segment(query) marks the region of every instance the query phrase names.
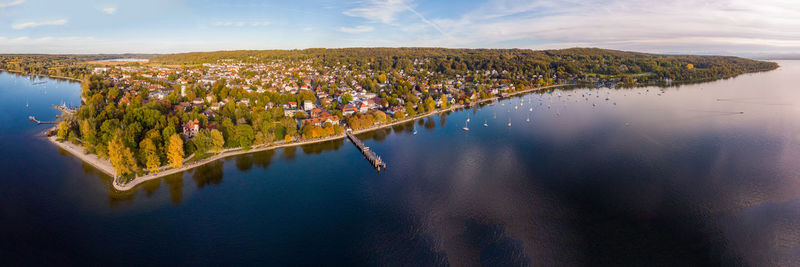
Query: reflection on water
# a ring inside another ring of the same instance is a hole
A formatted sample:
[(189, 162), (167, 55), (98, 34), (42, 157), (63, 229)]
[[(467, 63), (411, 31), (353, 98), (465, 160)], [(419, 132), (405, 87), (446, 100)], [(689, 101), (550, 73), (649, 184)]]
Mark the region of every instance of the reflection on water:
[[(176, 205), (181, 203), (183, 199), (183, 175), (179, 173), (178, 174), (174, 174), (166, 176), (162, 179), (167, 186), (169, 190), (169, 194), (171, 202)], [(222, 176), (220, 172), (219, 178), (213, 178), (221, 182)], [(214, 165), (213, 164), (208, 165)]]
[[(223, 167), (224, 164), (222, 160), (217, 160), (199, 167), (194, 170), (192, 177), (198, 189), (202, 189), (204, 187), (208, 185), (218, 185), (221, 183), (224, 176)], [(243, 170), (242, 163), (239, 162), (246, 162), (250, 164), (250, 166), (246, 166), (244, 170), (248, 170), (252, 165), (252, 155), (245, 155), (240, 157), (236, 157), (236, 166), (238, 170)]]

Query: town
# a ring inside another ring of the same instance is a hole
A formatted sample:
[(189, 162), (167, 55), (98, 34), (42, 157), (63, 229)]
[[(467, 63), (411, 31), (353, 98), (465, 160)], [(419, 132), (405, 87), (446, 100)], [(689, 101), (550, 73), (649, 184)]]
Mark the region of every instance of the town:
[[(731, 77), (743, 73), (774, 68), (771, 64), (754, 61), (737, 62), (725, 57), (665, 56), (597, 49), (571, 49), (547, 51), (414, 48), (352, 48), (334, 49), (227, 51), (160, 55), (141, 61), (108, 61), (107, 56), (59, 57), (45, 56), (7, 56), (0, 58), (0, 66), (8, 70), (72, 79), (82, 82), (82, 106), (64, 113), (51, 131), (51, 140), (114, 178), (118, 189), (132, 186), (141, 181), (189, 169), (232, 154), (326, 141), (345, 137), (348, 130), (357, 133), (414, 120), (425, 116), (537, 90), (563, 86), (621, 87), (699, 81)], [(374, 153), (361, 150), (375, 166), (385, 166)]]
[[(215, 64), (207, 63), (191, 68), (175, 68), (160, 66), (95, 67), (92, 73), (110, 81), (119, 89), (118, 105), (129, 104), (137, 97), (143, 103), (158, 101), (176, 102), (172, 111), (195, 114), (192, 119), (183, 123), (183, 134), (188, 138), (194, 137), (201, 128), (216, 129), (215, 120), (227, 105), (252, 110), (280, 110), (284, 117), (296, 119), (298, 128), (306, 130), (303, 137), (319, 137), (319, 135), (308, 135), (317, 127), (344, 125), (341, 120), (365, 114), (371, 114), (380, 122), (398, 119), (454, 104), (468, 104), (483, 98), (493, 97), (516, 89), (515, 85), (502, 78), (496, 69), (479, 74), (487, 78), (480, 83), (465, 75), (434, 82), (426, 78), (400, 71), (380, 74), (373, 72), (357, 73), (343, 65), (332, 68), (313, 69), (311, 61), (288, 63), (280, 61), (269, 64), (250, 64), (224, 60)], [(552, 84), (553, 78), (545, 79), (540, 75), (534, 78), (540, 86)], [(361, 123), (351, 123), (350, 128), (357, 129), (370, 126)], [(409, 87), (408, 93), (398, 94), (397, 86)], [(390, 80), (396, 81), (398, 85), (393, 85)]]
[[(437, 111), (466, 106), (519, 90), (505, 70), (469, 71), (452, 77), (426, 70), (421, 63), (426, 59), (416, 59), (404, 69), (385, 72), (353, 70), (352, 66), (343, 64), (320, 67), (311, 60), (293, 61), (276, 60), (269, 63), (249, 63), (231, 59), (224, 59), (214, 63), (176, 66), (136, 63), (113, 66), (92, 67), (82, 94), (84, 104), (75, 116), (66, 116), (53, 132), (55, 138), (83, 146), (83, 153), (96, 153), (98, 162), (108, 158), (112, 169), (116, 187), (123, 188), (131, 182), (149, 179), (179, 170), (207, 162), (228, 152), (326, 140), (332, 136), (344, 136), (344, 131), (356, 131), (417, 118)], [(537, 86), (552, 85), (557, 76), (532, 75), (529, 79)], [(359, 149), (378, 170), (386, 165), (374, 152), (364, 151), (363, 145)]]

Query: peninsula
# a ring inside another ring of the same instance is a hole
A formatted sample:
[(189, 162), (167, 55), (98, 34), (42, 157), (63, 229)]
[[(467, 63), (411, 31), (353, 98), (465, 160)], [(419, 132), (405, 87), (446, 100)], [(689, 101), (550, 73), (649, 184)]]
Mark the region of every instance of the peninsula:
[[(778, 64), (734, 57), (661, 55), (585, 48), (539, 51), (515, 49), (372, 48), (229, 51), (161, 55), (83, 55), (73, 56), (37, 55), (0, 55), (0, 69), (26, 74), (64, 77), (81, 81), (83, 104), (77, 109), (65, 108), (59, 122), (50, 132), (49, 140), (114, 178), (115, 190), (128, 190), (145, 181), (190, 169), (221, 158), (239, 154), (344, 138), (346, 130), (360, 133), (414, 120), (434, 114), (530, 91), (577, 84), (606, 87), (673, 84), (724, 79), (746, 73), (774, 70)], [(148, 62), (116, 62), (107, 60), (122, 57), (148, 58)]]

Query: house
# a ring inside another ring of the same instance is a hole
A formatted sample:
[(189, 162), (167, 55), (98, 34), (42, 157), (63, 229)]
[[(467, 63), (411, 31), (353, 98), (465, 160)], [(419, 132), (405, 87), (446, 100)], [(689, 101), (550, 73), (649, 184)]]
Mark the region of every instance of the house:
[(313, 102), (309, 100), (305, 100), (303, 103), (303, 109), (307, 111), (308, 111), (314, 108), (314, 104)]
[(338, 125), (340, 120), (339, 120), (338, 116), (331, 115), (327, 114), (329, 115), (314, 118), (306, 119), (301, 120), (302, 125), (313, 125), (317, 126), (322, 127), (327, 123), (329, 123), (332, 125)]
[(284, 116), (286, 117), (290, 117), (290, 118), (295, 116), (295, 114), (300, 110), (296, 109), (291, 109), (291, 108), (289, 109), (284, 109)]
[(168, 96), (168, 94), (164, 92), (157, 91), (155, 92), (150, 92), (148, 96), (151, 100), (152, 99), (162, 100)]
[(221, 107), (221, 102), (217, 102), (212, 104), (211, 103), (210, 109), (214, 111), (218, 111)]
[(183, 111), (185, 112), (191, 105), (187, 102), (182, 102), (174, 106), (173, 107), (173, 112)]
[(297, 108), (297, 102), (288, 102), (290, 108), (295, 109)]
[(325, 112), (322, 109), (318, 108), (314, 108), (310, 110), (310, 117), (313, 118), (322, 116)]
[(346, 116), (354, 113), (357, 111), (358, 111), (354, 106), (350, 104), (346, 104), (343, 108), (342, 106), (342, 114)]
[(199, 106), (203, 104), (204, 103), (204, 99), (198, 97), (198, 98), (193, 99), (192, 101), (192, 105), (197, 106)]
[(199, 121), (196, 119), (192, 121), (187, 121), (187, 122), (183, 124), (183, 133), (186, 137), (191, 138), (195, 136), (198, 133), (200, 125)]
[(96, 67), (95, 69), (94, 67), (93, 74), (100, 74), (104, 72), (108, 71), (108, 68), (104, 67)]
[(387, 111), (388, 114), (392, 115), (392, 117), (395, 117), (395, 115), (401, 113), (405, 114), (405, 108), (401, 106), (394, 106), (390, 108)]
[(357, 110), (361, 113), (365, 113), (369, 110), (369, 106), (363, 102), (357, 102), (355, 106)]

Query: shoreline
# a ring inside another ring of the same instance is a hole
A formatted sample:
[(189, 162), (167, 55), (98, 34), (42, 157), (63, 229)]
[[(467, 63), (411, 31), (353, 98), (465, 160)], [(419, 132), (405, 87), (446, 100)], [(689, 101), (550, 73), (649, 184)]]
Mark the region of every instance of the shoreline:
[[(104, 173), (112, 177), (112, 187), (116, 190), (122, 192), (130, 190), (145, 182), (205, 165), (214, 161), (232, 156), (271, 150), (281, 148), (319, 143), (345, 138), (347, 136), (344, 133), (321, 138), (298, 141), (287, 143), (281, 143), (282, 141), (268, 145), (263, 145), (246, 150), (243, 148), (233, 148), (225, 149), (219, 153), (202, 160), (186, 164), (178, 168), (171, 168), (167, 165), (161, 167), (159, 172), (136, 177), (126, 184), (118, 184), (115, 171), (110, 161), (101, 159), (95, 154), (85, 154), (83, 148), (66, 141), (62, 142), (58, 142), (54, 136), (47, 137), (48, 140)], [(513, 92), (501, 97), (495, 97), (478, 100), (467, 105), (455, 104), (445, 109), (439, 109), (423, 114), (406, 118), (388, 123), (375, 125), (363, 129), (351, 131), (354, 135), (377, 130), (396, 125), (410, 122), (437, 114), (471, 106), (491, 101), (495, 101), (523, 94), (546, 89), (570, 86), (574, 86), (576, 84), (560, 84), (533, 88)], [(185, 162), (195, 155), (193, 154), (183, 160)]]
[[(29, 75), (33, 75), (45, 77), (52, 79), (56, 79), (67, 80), (77, 82), (81, 84), (82, 80), (75, 78), (61, 76), (57, 76), (42, 74), (32, 73)], [(25, 76), (30, 76), (25, 74), (25, 72), (21, 71), (9, 70), (5, 69), (0, 69), (0, 71), (5, 71), (5, 72), (17, 74)]]

